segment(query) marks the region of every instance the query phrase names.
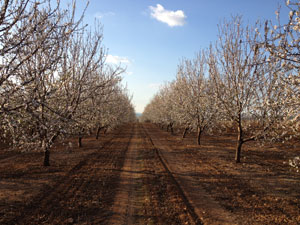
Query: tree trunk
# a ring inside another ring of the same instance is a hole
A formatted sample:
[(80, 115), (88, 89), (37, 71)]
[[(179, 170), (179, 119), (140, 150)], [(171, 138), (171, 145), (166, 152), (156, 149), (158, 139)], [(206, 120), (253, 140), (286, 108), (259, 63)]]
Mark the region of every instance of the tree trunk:
[(236, 163), (240, 163), (241, 153), (241, 151), (243, 143), (242, 141), (238, 141), (236, 151), (235, 159)]
[(82, 146), (82, 136), (79, 136), (78, 139), (78, 147), (81, 148)]
[(42, 147), (44, 150), (44, 166), (50, 166), (50, 152), (49, 150), (54, 142), (55, 142), (56, 138), (60, 135), (60, 132), (57, 132), (57, 133), (53, 135), (49, 141), (47, 143), (44, 139), (42, 142)]
[(184, 139), (186, 136), (187, 132), (189, 129), (190, 128), (186, 127), (183, 133), (182, 138)]
[(201, 145), (201, 137), (202, 131), (200, 127), (198, 127), (197, 130), (197, 144), (200, 145)]
[(170, 124), (170, 131), (173, 136), (174, 133), (173, 124)]
[(241, 124), (239, 124), (238, 129), (238, 137), (236, 150), (235, 159), (236, 163), (240, 163), (241, 153), (243, 142), (244, 144), (243, 138), (243, 134)]
[(49, 163), (50, 159), (50, 152), (48, 148), (46, 148), (46, 150), (44, 152), (44, 166), (50, 166), (50, 161)]
[(98, 126), (96, 137), (97, 141), (99, 139), (99, 135), (102, 128), (101, 126)]

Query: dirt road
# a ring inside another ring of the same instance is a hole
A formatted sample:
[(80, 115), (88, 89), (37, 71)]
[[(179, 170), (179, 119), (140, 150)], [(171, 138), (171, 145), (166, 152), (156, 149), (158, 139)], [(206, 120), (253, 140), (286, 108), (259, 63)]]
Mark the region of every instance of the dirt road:
[[(256, 163), (239, 165), (231, 164), (229, 153), (212, 146), (212, 139), (207, 138), (207, 142), (202, 146), (185, 145), (188, 139), (184, 141), (161, 130), (153, 124), (142, 124), (138, 123), (126, 125), (109, 134), (102, 134), (100, 142), (92, 137), (84, 139), (84, 148), (74, 147), (71, 151), (59, 144), (53, 150), (51, 154), (52, 160), (51, 166), (47, 168), (41, 166), (43, 153), (32, 153), (12, 154), (12, 152), (1, 152), (0, 159), (0, 224), (296, 224), (300, 222), (300, 203), (299, 176), (291, 171), (284, 171), (282, 165), (278, 166), (272, 157), (272, 172), (275, 176), (280, 168), (280, 180), (264, 189), (261, 177), (266, 176), (262, 170), (263, 166)], [(254, 178), (248, 179), (251, 174)]]
[(189, 213), (183, 198), (172, 178), (165, 169), (159, 158), (153, 145), (141, 124), (135, 124), (134, 134), (126, 154), (124, 165), (121, 171), (120, 181), (112, 210), (112, 216), (108, 224), (200, 224), (200, 222), (195, 220)]

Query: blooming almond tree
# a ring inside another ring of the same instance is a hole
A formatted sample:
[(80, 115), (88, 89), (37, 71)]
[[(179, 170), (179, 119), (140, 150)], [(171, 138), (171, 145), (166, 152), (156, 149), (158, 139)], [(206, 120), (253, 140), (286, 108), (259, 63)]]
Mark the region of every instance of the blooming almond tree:
[(211, 47), (209, 62), (209, 68), (211, 79), (214, 85), (216, 99), (223, 114), (225, 122), (230, 122), (236, 127), (237, 133), (237, 143), (235, 159), (237, 163), (240, 162), (242, 147), (244, 143), (254, 140), (261, 140), (265, 138), (270, 137), (280, 128), (281, 121), (285, 114), (286, 105), (280, 103), (280, 99), (286, 98), (285, 89), (277, 72), (279, 64), (264, 64), (265, 58), (264, 51), (256, 45), (258, 36), (257, 32), (248, 27), (242, 27), (242, 17), (238, 16), (233, 18), (230, 22), (224, 22), (219, 28), (219, 40), (214, 51)]
[(179, 114), (178, 119), (186, 127), (190, 127), (197, 130), (197, 142), (200, 146), (201, 135), (205, 130), (212, 129), (214, 122), (218, 117), (217, 107), (215, 106), (215, 102), (212, 97), (212, 87), (210, 81), (205, 77), (207, 73), (206, 53), (203, 51), (197, 55), (195, 59), (191, 60), (184, 60), (179, 67), (176, 80), (177, 85), (175, 86), (176, 94), (174, 97), (176, 106), (176, 110)]
[(165, 84), (153, 98), (149, 104), (145, 107), (142, 118), (145, 121), (150, 121), (157, 124), (160, 124), (162, 128), (166, 125), (167, 127), (167, 131), (170, 127), (171, 134), (173, 130), (173, 125), (176, 119), (176, 113), (172, 110), (176, 110), (176, 106), (173, 104), (172, 97), (171, 88), (170, 88), (173, 84), (168, 83), (170, 84)]
[[(7, 68), (17, 65), (12, 74), (10, 70), (3, 70), (1, 91), (2, 97), (1, 112), (5, 122), (6, 129), (13, 138), (14, 146), (24, 149), (42, 148), (45, 153), (44, 165), (49, 166), (50, 149), (54, 141), (60, 136), (67, 134), (73, 134), (75, 130), (79, 133), (85, 128), (79, 124), (85, 124), (89, 117), (80, 113), (81, 107), (88, 107), (91, 99), (98, 90), (104, 88), (100, 78), (104, 76), (103, 69), (105, 54), (102, 45), (102, 30), (97, 27), (94, 32), (88, 32), (84, 27), (80, 28), (73, 18), (75, 7), (70, 10), (63, 11), (59, 9), (51, 10), (50, 3), (39, 8), (37, 3), (33, 5), (33, 13), (29, 19), (18, 23), (20, 27), (18, 35), (27, 39), (26, 44), (17, 47), (16, 53), (12, 54), (6, 53), (2, 61)], [(26, 31), (27, 27), (35, 27), (29, 35)], [(34, 54), (29, 53), (35, 48)], [(46, 33), (46, 37), (40, 35)], [(27, 57), (28, 53), (32, 57)]]
[(115, 95), (119, 94), (120, 89), (119, 84), (120, 86), (121, 79), (120, 75), (125, 72), (123, 68), (117, 67), (112, 67), (107, 64), (105, 68), (102, 72), (103, 74), (98, 82), (102, 88), (98, 89), (94, 92), (95, 96), (92, 99), (93, 108), (91, 113), (93, 120), (92, 118), (94, 128), (92, 129), (96, 130), (96, 139), (98, 139), (101, 130), (109, 128), (109, 126), (113, 126), (111, 118), (115, 116), (112, 112), (113, 105), (115, 104)]
[(160, 93), (160, 97), (159, 99), (160, 103), (156, 103), (159, 104), (159, 114), (161, 123), (166, 125), (167, 127), (167, 131), (171, 130), (170, 131), (172, 135), (174, 132), (174, 125), (176, 122), (176, 114), (177, 110), (173, 100), (175, 94), (173, 86), (174, 86), (174, 82), (169, 82), (171, 83), (166, 83), (161, 89), (159, 95)]
[(61, 10), (58, 0), (56, 6), (52, 9), (52, 0), (46, 0), (41, 3), (37, 1), (17, 0), (5, 0), (0, 2), (0, 122), (1, 128), (12, 138), (13, 147), (25, 150), (40, 149), (44, 150), (44, 166), (50, 166), (50, 149), (56, 139), (63, 136), (76, 134), (80, 137), (95, 127), (97, 123), (93, 116), (97, 113), (94, 109), (97, 99), (104, 99), (102, 95), (112, 95), (115, 103), (112, 107), (108, 107), (108, 111), (115, 117), (114, 125), (133, 119), (134, 110), (131, 104), (131, 100), (126, 93), (120, 86), (120, 73), (125, 70), (118, 68), (109, 70), (105, 63), (105, 51), (102, 44), (102, 28), (97, 24), (94, 31), (88, 30), (86, 26), (81, 24), (83, 14), (78, 21), (74, 21), (75, 13), (75, 2), (70, 9)]
[(2, 70), (1, 76), (4, 82), (1, 85), (1, 115), (4, 121), (5, 129), (12, 136), (14, 147), (19, 147), (23, 149), (30, 149), (36, 147), (42, 147), (45, 152), (45, 165), (49, 165), (49, 148), (58, 136), (62, 127), (61, 121), (66, 121), (62, 114), (52, 106), (57, 105), (57, 95), (60, 82), (59, 66), (63, 55), (65, 53), (67, 44), (70, 40), (72, 34), (79, 24), (73, 21), (73, 9), (61, 11), (58, 7), (52, 10), (49, 2), (46, 1), (45, 6), (35, 2), (28, 10), (25, 6), (23, 13), (27, 19), (18, 21), (15, 28), (8, 33), (17, 39), (23, 42), (13, 46), (15, 51), (11, 52), (5, 52), (2, 62), (7, 69)]
[(268, 63), (272, 62), (276, 64), (281, 63), (280, 71), (281, 73), (281, 78), (284, 82), (287, 92), (288, 98), (281, 102), (286, 105), (287, 115), (285, 118), (286, 128), (291, 128), (291, 132), (289, 135), (285, 134), (286, 138), (293, 136), (299, 136), (300, 120), (300, 115), (299, 111), (300, 103), (300, 75), (299, 71), (300, 63), (300, 4), (298, 0), (288, 0), (285, 5), (289, 10), (289, 15), (284, 15), (285, 19), (287, 19), (286, 23), (282, 24), (280, 16), (282, 17), (280, 10), (276, 11), (277, 19), (277, 23), (273, 24), (270, 20), (265, 22), (264, 37), (261, 46), (269, 52), (268, 59)]
[[(59, 7), (61, 1), (57, 1), (57, 6), (52, 8), (49, 0), (47, 0), (42, 3), (34, 1), (20, 0), (18, 1), (6, 0), (0, 2), (0, 93), (0, 116), (10, 111), (16, 110), (25, 106), (28, 102), (24, 102), (20, 105), (12, 104), (10, 97), (15, 95), (20, 89), (33, 82), (35, 74), (34, 70), (39, 72), (54, 69), (61, 55), (64, 43), (69, 38), (71, 33), (77, 27), (78, 23), (74, 21), (72, 10), (61, 10)], [(32, 67), (24, 75), (24, 69), (34, 62), (40, 67)], [(40, 56), (43, 52), (43, 57)]]
[(97, 94), (101, 93), (101, 90), (105, 88), (105, 75), (103, 71), (105, 59), (105, 51), (102, 45), (102, 39), (103, 37), (101, 27), (96, 27), (95, 31), (88, 31), (84, 29), (74, 34), (71, 41), (67, 44), (67, 50), (64, 55), (61, 69), (58, 73), (60, 77), (59, 82), (60, 86), (58, 90), (60, 93), (60, 113), (64, 117), (68, 118), (68, 122), (64, 128), (68, 134), (77, 135), (79, 136), (79, 145), (81, 148), (81, 143), (82, 135), (89, 131), (91, 128), (91, 113), (93, 105), (92, 104), (94, 98), (97, 98)]

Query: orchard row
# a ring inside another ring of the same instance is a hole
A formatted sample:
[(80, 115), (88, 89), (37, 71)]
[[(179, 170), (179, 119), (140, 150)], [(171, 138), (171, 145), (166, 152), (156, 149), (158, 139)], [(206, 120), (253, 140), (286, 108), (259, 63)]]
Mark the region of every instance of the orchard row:
[(271, 21), (266, 21), (262, 24), (258, 22), (254, 26), (244, 25), (241, 16), (234, 17), (229, 21), (224, 20), (219, 26), (218, 41), (207, 49), (202, 50), (192, 59), (183, 59), (178, 66), (176, 79), (164, 85), (152, 100), (146, 107), (142, 119), (170, 127), (171, 132), (174, 125), (182, 127), (186, 130), (197, 130), (197, 141), (200, 146), (201, 134), (205, 132), (214, 132), (221, 131), (222, 127), (233, 128), (237, 132), (236, 162), (240, 162), (242, 146), (249, 141), (272, 141), (276, 140), (287, 141), (299, 134), (300, 117), (299, 113), (300, 103), (300, 75), (299, 71), (300, 59), (300, 17), (300, 1), (289, 2), (285, 4), (290, 10), (287, 23), (280, 25), (280, 12), (277, 12), (277, 25), (273, 25)]
[(42, 149), (45, 153), (44, 166), (49, 165), (49, 159), (50, 149), (56, 139), (74, 135), (82, 136), (98, 129), (98, 135), (101, 128), (114, 127), (121, 123), (130, 121), (135, 118), (134, 109), (127, 91), (121, 84), (121, 75), (125, 70), (117, 66), (112, 66), (105, 63), (107, 53), (102, 43), (103, 38), (101, 25), (99, 23), (93, 28), (83, 24), (84, 11), (80, 16), (75, 14), (76, 8), (75, 4), (66, 9), (62, 9), (59, 1), (46, 0), (41, 2), (28, 0), (5, 0), (0, 2), (0, 123), (1, 139), (7, 139), (12, 146), (23, 150)]

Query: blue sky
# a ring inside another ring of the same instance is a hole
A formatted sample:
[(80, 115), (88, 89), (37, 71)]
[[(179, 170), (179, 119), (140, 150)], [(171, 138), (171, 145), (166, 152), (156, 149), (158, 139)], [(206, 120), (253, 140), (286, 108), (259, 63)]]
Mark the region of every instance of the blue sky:
[[(268, 19), (276, 20), (275, 12), (280, 4), (284, 4), (284, 0), (90, 0), (85, 17), (84, 22), (92, 25), (97, 17), (103, 26), (104, 39), (103, 43), (108, 50), (108, 55), (107, 62), (112, 63), (121, 63), (122, 66), (127, 67), (127, 73), (123, 75), (123, 81), (127, 86), (130, 92), (133, 96), (133, 103), (137, 112), (143, 112), (143, 109), (158, 90), (160, 85), (175, 78), (178, 63), (183, 58), (192, 58), (200, 49), (207, 48), (209, 44), (216, 41), (218, 30), (217, 26), (224, 18), (229, 19), (235, 15), (243, 15), (243, 19), (245, 23), (254, 24), (257, 19), (263, 20)], [(77, 10), (82, 11), (85, 0), (77, 0)], [(287, 10), (283, 5), (282, 10), (282, 16), (288, 16)]]

